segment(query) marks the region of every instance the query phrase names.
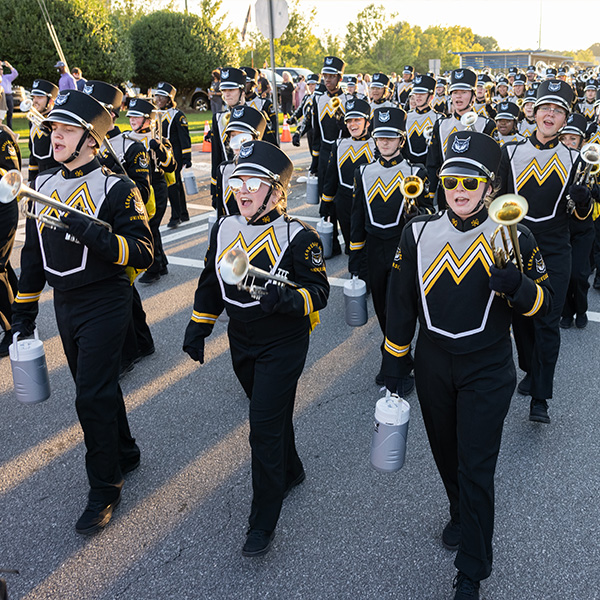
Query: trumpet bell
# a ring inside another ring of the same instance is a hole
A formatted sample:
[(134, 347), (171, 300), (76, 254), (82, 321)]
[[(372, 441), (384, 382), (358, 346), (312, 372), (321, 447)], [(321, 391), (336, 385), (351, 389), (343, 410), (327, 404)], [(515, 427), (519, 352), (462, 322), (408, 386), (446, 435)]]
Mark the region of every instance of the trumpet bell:
[(31, 109), (33, 104), (31, 99), (25, 99), (20, 103), (19, 108), (21, 112), (26, 113)]
[(224, 256), (219, 265), (219, 271), (224, 282), (230, 285), (236, 285), (244, 279), (248, 272), (249, 264), (249, 260), (247, 255), (242, 249), (232, 249)]
[(509, 226), (519, 223), (525, 216), (528, 210), (528, 204), (525, 198), (516, 194), (505, 194), (495, 199), (488, 208), (488, 212), (491, 219), (500, 225)]
[(9, 170), (0, 180), (0, 203), (7, 204), (17, 198), (22, 184), (23, 179), (21, 173), (16, 170)]
[(471, 130), (477, 121), (478, 117), (477, 113), (473, 111), (469, 111), (461, 116), (460, 123), (469, 130)]
[(417, 198), (423, 192), (424, 186), (423, 180), (417, 176), (406, 176), (402, 181), (400, 187), (400, 191), (402, 195), (406, 198), (411, 199)]
[(589, 143), (584, 145), (581, 149), (581, 156), (582, 160), (588, 164), (595, 165), (600, 165), (600, 144), (593, 143)]

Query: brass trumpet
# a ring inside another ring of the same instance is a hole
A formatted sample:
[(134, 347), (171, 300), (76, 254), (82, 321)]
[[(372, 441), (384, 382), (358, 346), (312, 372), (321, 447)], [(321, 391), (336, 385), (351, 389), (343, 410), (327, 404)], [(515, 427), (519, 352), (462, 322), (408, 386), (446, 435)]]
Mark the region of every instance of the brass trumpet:
[[(593, 177), (595, 177), (600, 171), (600, 144), (592, 143), (587, 143), (581, 149), (580, 154), (582, 161), (578, 167), (574, 181), (575, 185), (589, 185)], [(583, 165), (585, 162), (585, 168)]]
[(416, 205), (416, 198), (422, 194), (424, 187), (424, 182), (420, 177), (411, 175), (404, 178), (401, 183), (399, 189), (404, 198), (404, 210), (408, 212)]
[(424, 129), (422, 134), (425, 140), (428, 146), (431, 142), (432, 137), (433, 133), (433, 126), (431, 125), (427, 125)]
[[(513, 260), (521, 272), (523, 272), (523, 265), (518, 238), (517, 225), (526, 215), (528, 210), (528, 204), (525, 198), (516, 194), (505, 194), (492, 201), (488, 208), (489, 217), (498, 225), (491, 237), (490, 242), (496, 267), (504, 268), (507, 262)], [(502, 247), (495, 246), (495, 238), (500, 233), (502, 240)]]
[[(0, 203), (7, 204), (16, 199), (18, 201), (24, 198), (29, 198), (38, 203), (63, 213), (77, 213), (96, 223), (105, 227), (110, 231), (113, 231), (111, 225), (103, 221), (76, 208), (67, 205), (41, 193), (34, 190), (23, 183), (23, 179), (20, 172), (14, 169), (7, 172), (0, 180)], [(68, 230), (68, 226), (59, 219), (50, 215), (42, 214), (37, 214), (27, 209), (27, 202), (21, 205), (26, 217), (33, 218), (45, 224), (52, 229), (61, 229)]]
[(33, 106), (32, 100), (26, 99), (21, 102), (19, 107), (21, 112), (26, 113), (26, 118), (36, 126), (40, 128), (45, 117), (36, 109)]
[(233, 248), (226, 253), (219, 263), (219, 270), (222, 280), (229, 285), (236, 285), (238, 289), (248, 291), (252, 297), (257, 300), (262, 296), (267, 294), (266, 286), (259, 286), (255, 284), (256, 277), (274, 282), (278, 285), (296, 288), (301, 286), (289, 280), (285, 275), (279, 274), (272, 274), (268, 272), (250, 265), (247, 253), (242, 248)]
[(474, 126), (478, 119), (477, 113), (473, 111), (469, 111), (461, 116), (460, 121), (461, 125), (465, 127), (467, 131), (475, 131)]

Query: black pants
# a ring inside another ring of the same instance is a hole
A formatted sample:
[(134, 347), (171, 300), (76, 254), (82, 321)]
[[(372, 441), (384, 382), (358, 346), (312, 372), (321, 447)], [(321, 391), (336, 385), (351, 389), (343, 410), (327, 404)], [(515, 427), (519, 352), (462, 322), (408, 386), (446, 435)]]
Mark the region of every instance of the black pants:
[(415, 375), (416, 387), (430, 446), (450, 503), (450, 517), (461, 525), (460, 547), (454, 565), (473, 580), (479, 581), (490, 576), (493, 556), (492, 545), (494, 518), (494, 477), (504, 421), (516, 383), (516, 378), (509, 336), (492, 346), (470, 354), (456, 355), (443, 350), (423, 333), (419, 333), (415, 354)]
[(297, 454), (292, 420), (297, 383), (304, 367), (309, 341), (309, 317), (298, 319), (275, 314), (267, 318), (248, 323), (230, 319), (228, 332), (234, 371), (250, 400), (249, 416), (253, 495), (249, 523), (252, 528), (273, 531), (279, 519), (285, 488), (303, 472), (302, 462)]
[(0, 204), (0, 325), (5, 332), (11, 329), (12, 310), (11, 306), (17, 291), (17, 279), (9, 261), (14, 244), (18, 220), (18, 206), (16, 200), (6, 204)]
[(568, 287), (570, 275), (571, 259), (570, 247), (569, 246), (556, 253), (549, 250), (542, 250), (542, 255), (546, 265), (550, 283), (554, 292), (551, 310), (546, 316), (531, 318), (513, 314), (513, 330), (518, 353), (519, 367), (531, 375), (531, 396), (538, 399), (551, 399), (553, 394), (553, 379), (560, 348), (560, 332), (559, 323)]
[(590, 217), (584, 221), (577, 221), (575, 217), (570, 218), (570, 239), (572, 251), (571, 274), (562, 314), (563, 317), (571, 318), (576, 315), (585, 314), (588, 308), (589, 277), (591, 273), (590, 259), (595, 236), (594, 223)]
[(132, 289), (127, 278), (120, 277), (97, 282), (74, 290), (64, 291), (55, 290), (54, 303), (59, 331), (68, 363), (76, 385), (76, 409), (83, 432), (86, 448), (86, 468), (90, 486), (89, 500), (108, 503), (117, 499), (123, 484), (123, 479), (120, 466), (135, 462), (139, 457), (139, 450), (130, 432), (122, 393), (118, 380), (122, 345), (131, 313)]
[(161, 236), (159, 229), (167, 207), (168, 199), (168, 189), (162, 174), (159, 181), (152, 183), (155, 195), (156, 212), (150, 220), (149, 223), (153, 238), (154, 258), (153, 264), (148, 268), (148, 272), (153, 273), (158, 273), (164, 270), (168, 263), (166, 255), (163, 248)]
[[(318, 189), (319, 197), (322, 196), (327, 167), (331, 150), (331, 146), (327, 144), (322, 143), (320, 149), (318, 165)], [(338, 223), (335, 203), (332, 203), (330, 210), (330, 220), (333, 225), (333, 242), (332, 246), (334, 254), (340, 254), (341, 248), (339, 241)]]
[(6, 122), (7, 127), (12, 130), (12, 120), (14, 109), (14, 97), (12, 93), (10, 94), (6, 94), (6, 103), (7, 107)]
[(594, 225), (594, 229), (595, 235), (594, 239), (592, 256), (593, 262), (592, 266), (596, 271), (596, 278), (600, 279), (600, 218), (593, 221)]
[(189, 220), (189, 213), (187, 207), (185, 192), (181, 176), (181, 169), (179, 166), (175, 171), (175, 183), (169, 186), (168, 187), (168, 197), (171, 207), (171, 221), (176, 220)]
[(122, 353), (122, 362), (125, 366), (137, 358), (140, 354), (151, 348), (154, 344), (153, 338), (146, 319), (146, 314), (143, 308), (142, 302), (137, 288), (133, 284), (132, 291), (131, 318), (127, 330)]

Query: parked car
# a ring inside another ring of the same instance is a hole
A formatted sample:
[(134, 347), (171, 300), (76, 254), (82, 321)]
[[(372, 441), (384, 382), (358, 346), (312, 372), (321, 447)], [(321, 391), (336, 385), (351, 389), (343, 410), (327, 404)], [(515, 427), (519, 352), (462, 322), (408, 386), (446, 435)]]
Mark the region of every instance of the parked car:
[(210, 101), (207, 90), (201, 87), (196, 87), (191, 95), (190, 106), (193, 109), (202, 112), (210, 110)]

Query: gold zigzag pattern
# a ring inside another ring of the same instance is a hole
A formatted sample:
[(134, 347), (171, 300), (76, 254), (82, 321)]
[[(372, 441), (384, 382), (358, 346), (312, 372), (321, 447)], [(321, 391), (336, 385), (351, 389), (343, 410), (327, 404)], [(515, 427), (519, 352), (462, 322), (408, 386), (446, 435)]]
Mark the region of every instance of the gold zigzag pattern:
[(337, 108), (333, 108), (330, 102), (327, 102), (324, 106), (319, 115), (321, 121), (327, 114), (331, 118), (335, 118), (336, 112), (340, 111), (345, 115), (345, 108), (342, 102)]
[(427, 270), (423, 276), (423, 284), (425, 288), (425, 295), (427, 295), (435, 283), (444, 271), (448, 271), (458, 286), (466, 275), (477, 262), (480, 261), (488, 274), (490, 273), (489, 268), (493, 263), (493, 254), (485, 235), (480, 234), (466, 251), (461, 258), (458, 257), (449, 243), (447, 243)]
[(555, 172), (563, 185), (564, 185), (568, 177), (568, 171), (555, 154), (549, 162), (542, 168), (535, 157), (521, 173), (517, 179), (517, 189), (519, 190), (533, 177), (540, 186)]
[(433, 126), (432, 120), (428, 117), (420, 124), (416, 121), (412, 123), (408, 131), (408, 137), (412, 137), (415, 132), (422, 137), (424, 129), (428, 126)]
[(340, 164), (344, 163), (349, 157), (354, 164), (360, 157), (365, 156), (368, 162), (372, 162), (373, 158), (373, 154), (369, 145), (366, 144), (357, 149), (355, 147), (351, 146), (343, 153), (339, 159)]
[(379, 194), (385, 203), (400, 185), (404, 177), (401, 171), (397, 173), (387, 186), (379, 177), (367, 192), (367, 197), (370, 205)]
[(448, 140), (451, 135), (455, 132), (459, 130), (458, 129), (455, 125), (445, 139), (443, 145), (443, 153), (445, 157), (447, 146)]
[[(51, 198), (57, 201), (80, 210), (90, 215), (94, 215), (96, 210), (96, 206), (91, 197), (87, 184), (84, 182), (65, 200), (61, 199), (55, 190), (51, 195)], [(42, 214), (52, 216), (56, 218), (60, 218), (60, 214), (57, 209), (49, 206), (44, 206), (40, 212)]]
[(281, 253), (281, 249), (278, 243), (275, 233), (274, 228), (271, 226), (249, 244), (245, 240), (241, 231), (238, 235), (222, 252), (219, 257), (219, 262), (227, 252), (237, 246), (242, 248), (248, 255), (250, 261), (264, 249), (270, 258), (271, 264), (274, 264)]

